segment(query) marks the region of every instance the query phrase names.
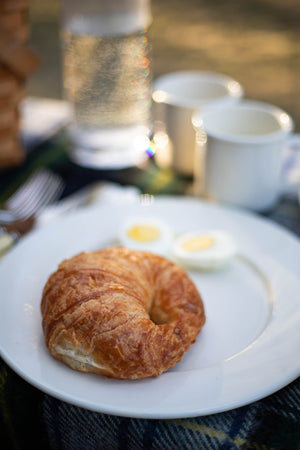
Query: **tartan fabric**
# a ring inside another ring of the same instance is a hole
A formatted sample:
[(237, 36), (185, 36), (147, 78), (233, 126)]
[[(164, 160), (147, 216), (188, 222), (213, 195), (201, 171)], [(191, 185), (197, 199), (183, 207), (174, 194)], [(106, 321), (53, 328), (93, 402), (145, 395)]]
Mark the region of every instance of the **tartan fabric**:
[(44, 450), (115, 450), (213, 450), (222, 449), (227, 450), (244, 449), (267, 450), (296, 450), (300, 448), (300, 378), (274, 394), (264, 399), (236, 409), (218, 414), (199, 417), (167, 420), (159, 420), (137, 419), (107, 415), (87, 410), (61, 401), (41, 392), (29, 384), (12, 371), (4, 362), (0, 359), (0, 437), (3, 449), (26, 449), (34, 446)]
[(64, 450), (78, 449), (137, 450), (177, 450), (222, 449), (226, 450), (243, 449), (272, 450), (295, 449), (299, 448), (300, 440), (300, 378), (294, 383), (265, 399), (240, 408), (218, 414), (186, 419), (156, 420), (136, 419), (105, 415), (85, 410), (78, 407), (65, 404), (48, 396), (44, 396), (43, 411), (52, 448), (58, 448)]
[[(41, 392), (22, 379), (0, 359), (0, 436), (1, 448), (9, 450), (33, 447), (42, 449), (81, 450), (99, 449), (108, 450), (118, 449), (123, 450), (178, 450), (219, 449), (300, 450), (300, 378), (278, 392), (262, 400), (234, 410), (207, 416), (174, 420), (151, 420), (127, 418), (96, 413), (63, 402)], [(131, 169), (119, 171), (98, 171), (80, 168), (70, 162), (66, 153), (66, 143), (63, 136), (59, 136), (51, 142), (44, 144), (36, 151), (30, 154), (22, 167), (2, 172), (0, 178), (0, 204), (4, 201), (24, 180), (37, 167), (48, 166), (61, 174), (66, 182), (66, 189), (63, 195), (67, 195), (93, 181), (104, 180), (137, 186), (144, 192), (152, 194), (182, 194), (189, 191), (191, 180), (176, 176), (170, 171), (159, 170), (153, 163), (145, 169)], [(285, 197), (267, 216), (300, 236), (300, 209), (295, 197)]]

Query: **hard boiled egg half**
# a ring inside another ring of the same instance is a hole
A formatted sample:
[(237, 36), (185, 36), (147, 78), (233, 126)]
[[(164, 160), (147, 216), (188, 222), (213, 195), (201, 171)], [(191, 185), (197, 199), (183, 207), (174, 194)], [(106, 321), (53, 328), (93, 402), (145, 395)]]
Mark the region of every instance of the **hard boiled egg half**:
[(218, 269), (224, 266), (233, 258), (236, 253), (236, 245), (232, 237), (224, 231), (213, 230), (203, 231), (205, 230), (185, 233), (180, 235), (173, 241), (172, 252), (174, 258), (179, 264), (191, 269), (208, 270)]
[(120, 244), (130, 249), (137, 250), (145, 250), (165, 256), (169, 253), (173, 238), (173, 234), (167, 223), (157, 218), (145, 217), (132, 217), (124, 222), (121, 226), (119, 234), (119, 240)]

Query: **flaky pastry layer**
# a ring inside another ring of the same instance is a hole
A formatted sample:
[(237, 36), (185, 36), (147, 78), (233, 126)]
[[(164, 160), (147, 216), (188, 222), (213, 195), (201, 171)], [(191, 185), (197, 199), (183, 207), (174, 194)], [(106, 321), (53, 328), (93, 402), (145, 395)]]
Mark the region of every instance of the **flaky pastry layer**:
[(136, 379), (157, 376), (172, 367), (181, 360), (184, 354), (195, 340), (205, 321), (205, 315), (203, 303), (197, 288), (182, 268), (163, 257), (147, 252), (129, 250), (123, 247), (115, 247), (88, 253), (82, 253), (62, 262), (55, 273), (50, 276), (44, 288), (41, 305), (42, 321), (46, 345), (53, 356), (76, 370), (95, 373), (121, 379)]

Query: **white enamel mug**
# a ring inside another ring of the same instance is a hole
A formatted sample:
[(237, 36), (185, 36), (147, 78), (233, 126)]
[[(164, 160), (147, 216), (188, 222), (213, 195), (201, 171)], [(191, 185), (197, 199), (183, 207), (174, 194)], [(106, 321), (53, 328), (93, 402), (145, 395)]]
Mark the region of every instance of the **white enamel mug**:
[(282, 168), (284, 149), (293, 141), (298, 140), (300, 147), (300, 137), (292, 134), (294, 126), (292, 118), (283, 110), (275, 106), (261, 102), (245, 100), (237, 104), (215, 110), (198, 111), (194, 114), (192, 120), (196, 133), (195, 193), (212, 201), (223, 202), (257, 211), (266, 211), (274, 206), (282, 192), (288, 188), (282, 176)]
[(195, 133), (191, 121), (192, 116), (194, 112), (207, 106), (218, 107), (235, 103), (243, 96), (243, 90), (240, 84), (231, 78), (221, 74), (198, 71), (183, 71), (166, 74), (160, 77), (154, 82), (152, 91), (153, 107), (153, 139), (155, 146), (155, 159), (161, 167), (171, 167), (178, 172), (187, 175), (193, 175), (194, 169), (195, 147)]

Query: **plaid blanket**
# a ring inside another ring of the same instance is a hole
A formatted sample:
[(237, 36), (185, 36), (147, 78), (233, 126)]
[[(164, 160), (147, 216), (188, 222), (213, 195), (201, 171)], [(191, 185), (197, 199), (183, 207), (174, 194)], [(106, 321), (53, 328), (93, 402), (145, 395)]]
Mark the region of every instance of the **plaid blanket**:
[(2, 448), (6, 450), (31, 448), (35, 446), (40, 449), (83, 450), (187, 450), (216, 449), (295, 450), (300, 449), (300, 378), (278, 392), (264, 399), (243, 407), (217, 414), (185, 419), (159, 420), (137, 419), (106, 415), (86, 410), (63, 402), (41, 392), (27, 383), (12, 371), (4, 362), (0, 360), (0, 436)]
[(300, 379), (293, 384), (268, 398), (234, 410), (218, 414), (187, 419), (167, 420), (149, 420), (115, 417), (83, 410), (77, 407), (67, 405), (52, 398), (48, 397), (44, 399), (43, 407), (49, 435), (51, 439), (52, 448), (75, 449), (109, 449), (114, 450), (123, 449), (179, 450), (220, 449), (255, 449), (259, 450), (280, 449), (299, 449), (300, 437), (300, 407), (299, 403), (300, 389)]
[[(111, 450), (115, 449), (126, 450), (177, 450), (220, 449), (293, 450), (300, 449), (300, 378), (271, 396), (246, 406), (218, 414), (199, 417), (173, 420), (151, 420), (127, 418), (96, 413), (63, 402), (43, 393), (23, 380), (0, 359), (0, 436), (1, 448), (9, 450), (35, 447), (40, 449), (85, 450), (96, 449)], [(99, 179), (138, 186), (142, 191), (154, 194), (182, 194), (188, 191), (191, 180), (176, 176), (170, 171), (162, 171), (152, 164), (146, 169), (130, 169), (117, 172), (105, 172), (82, 169), (72, 164), (66, 154), (67, 145), (62, 135), (31, 153), (22, 167), (2, 173), (0, 179), (0, 203), (14, 191), (36, 167), (47, 166), (60, 173), (66, 181), (65, 196), (88, 184)], [(295, 198), (287, 197), (267, 216), (285, 226), (300, 236), (300, 210)]]

